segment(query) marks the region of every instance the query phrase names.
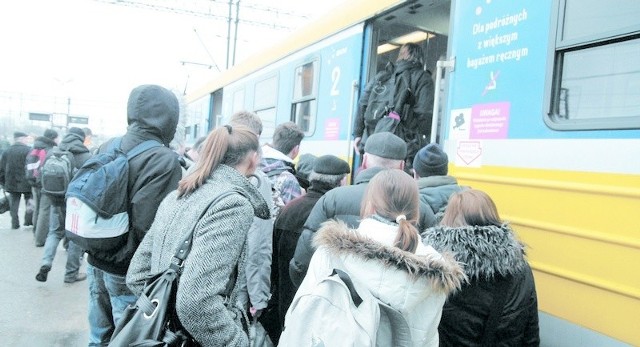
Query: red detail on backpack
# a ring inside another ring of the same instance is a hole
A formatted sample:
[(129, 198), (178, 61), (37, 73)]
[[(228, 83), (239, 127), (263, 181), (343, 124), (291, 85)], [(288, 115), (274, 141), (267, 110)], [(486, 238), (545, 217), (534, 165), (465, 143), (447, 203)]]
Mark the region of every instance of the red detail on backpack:
[(41, 148), (33, 148), (29, 153), (26, 158), (25, 163), (25, 170), (26, 178), (28, 182), (31, 186), (40, 186), (41, 183), (42, 167), (46, 158), (47, 153), (45, 149)]

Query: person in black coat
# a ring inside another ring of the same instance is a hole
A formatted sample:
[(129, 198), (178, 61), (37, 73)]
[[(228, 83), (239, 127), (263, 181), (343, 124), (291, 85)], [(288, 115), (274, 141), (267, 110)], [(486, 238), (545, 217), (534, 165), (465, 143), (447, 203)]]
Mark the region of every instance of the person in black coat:
[[(395, 65), (389, 64), (384, 70), (380, 71), (368, 85), (359, 101), (359, 106), (354, 126), (354, 150), (362, 154), (368, 137), (372, 135), (376, 124), (382, 118), (379, 112), (386, 113), (382, 110), (372, 110), (371, 107), (380, 107), (382, 100), (374, 100), (378, 98), (388, 98), (387, 93), (380, 89), (390, 88), (388, 83), (380, 83), (380, 81), (392, 79), (393, 91), (393, 100), (389, 106), (400, 116), (400, 122), (398, 128), (394, 133), (402, 138), (407, 144), (407, 152), (405, 160), (405, 171), (409, 172), (412, 167), (414, 157), (418, 150), (423, 147), (431, 133), (434, 98), (434, 83), (430, 72), (424, 68), (424, 53), (420, 45), (413, 43), (407, 43), (400, 48)], [(374, 121), (370, 121), (373, 117)]]
[(24, 225), (27, 226), (33, 225), (32, 221), (33, 217), (33, 207), (31, 187), (26, 179), (25, 168), (26, 158), (31, 149), (27, 144), (28, 136), (25, 132), (16, 131), (14, 134), (14, 143), (4, 152), (0, 161), (0, 184), (9, 195), (11, 222), (11, 228), (16, 229), (20, 228), (20, 224), (18, 216), (20, 200), (21, 196), (24, 196), (26, 207), (24, 218)]
[(450, 198), (442, 222), (437, 226), (422, 233), (423, 242), (439, 251), (451, 251), (458, 262), (465, 264), (464, 268), (469, 280), (460, 291), (450, 296), (444, 306), (439, 328), (440, 346), (540, 346), (539, 334), (537, 297), (533, 275), (525, 256), (525, 246), (517, 238), (510, 226), (500, 220), (495, 204), (486, 193), (473, 188), (452, 194)]
[(344, 181), (345, 177), (350, 171), (348, 163), (332, 155), (325, 155), (314, 159), (313, 168), (308, 177), (310, 184), (306, 194), (293, 200), (283, 208), (274, 224), (273, 243), (273, 252), (271, 273), (272, 293), (278, 322), (276, 331), (269, 333), (273, 342), (277, 343), (280, 333), (284, 326), (285, 315), (296, 293), (296, 287), (291, 281), (289, 274), (289, 263), (292, 259), (305, 222), (316, 202), (328, 191), (341, 185)]

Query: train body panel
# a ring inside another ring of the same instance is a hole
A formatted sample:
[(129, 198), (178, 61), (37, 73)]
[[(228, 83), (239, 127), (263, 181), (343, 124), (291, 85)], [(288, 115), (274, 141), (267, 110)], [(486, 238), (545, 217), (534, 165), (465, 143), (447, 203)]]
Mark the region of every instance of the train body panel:
[[(292, 120), (303, 126), (307, 134), (301, 146), (302, 152), (338, 155), (356, 165), (358, 157), (351, 151), (351, 135), (358, 96), (372, 76), (396, 55), (402, 39), (422, 32), (420, 43), (425, 51), (425, 65), (439, 85), (438, 140), (449, 155), (449, 171), (461, 184), (487, 191), (495, 201), (503, 219), (510, 222), (521, 239), (528, 245), (528, 258), (534, 271), (538, 293), (542, 346), (611, 346), (640, 345), (640, 280), (637, 268), (640, 260), (640, 176), (640, 71), (636, 62), (640, 46), (640, 3), (619, 0), (614, 7), (595, 0), (396, 1), (373, 2), (367, 0), (350, 2), (345, 14), (311, 27), (318, 31), (305, 37), (297, 34), (277, 52), (254, 58), (254, 64), (233, 69), (189, 98), (191, 108), (209, 128), (222, 124), (235, 110), (246, 109), (259, 113), (265, 124), (264, 141), (269, 141), (275, 125)], [(583, 23), (597, 23), (602, 30)], [(240, 90), (243, 95), (242, 102), (235, 95)], [(437, 61), (445, 61), (442, 71)]]

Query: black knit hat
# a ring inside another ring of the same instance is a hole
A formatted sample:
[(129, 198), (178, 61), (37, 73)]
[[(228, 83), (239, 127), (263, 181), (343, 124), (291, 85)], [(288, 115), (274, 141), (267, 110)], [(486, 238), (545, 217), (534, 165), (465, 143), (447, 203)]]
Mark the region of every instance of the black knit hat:
[(319, 174), (334, 175), (341, 175), (350, 173), (350, 169), (349, 164), (345, 161), (333, 155), (323, 155), (325, 156), (318, 157), (315, 161), (313, 171)]
[(407, 147), (405, 141), (390, 132), (379, 132), (381, 133), (376, 133), (368, 137), (366, 141), (364, 151), (367, 153), (375, 155), (386, 159), (399, 160), (404, 160), (407, 153)]
[(314, 155), (309, 153), (305, 153), (300, 156), (296, 165), (296, 175), (304, 179), (308, 179), (309, 175), (313, 169), (316, 158), (317, 159)]
[(81, 138), (84, 142), (85, 136), (85, 134), (83, 130), (79, 128), (75, 127), (71, 127), (73, 128), (69, 128), (68, 131), (69, 134), (75, 134), (81, 137)]
[(19, 137), (24, 137), (29, 136), (25, 133), (20, 131), (16, 131), (15, 133), (14, 131), (13, 137), (14, 135), (14, 139), (21, 138)]
[(44, 137), (45, 137), (51, 140), (55, 140), (58, 136), (58, 132), (52, 129), (46, 129), (44, 133)]
[(448, 157), (446, 153), (442, 151), (439, 145), (435, 143), (430, 143), (418, 151), (413, 160), (413, 168), (420, 177), (439, 176), (444, 176), (448, 174)]

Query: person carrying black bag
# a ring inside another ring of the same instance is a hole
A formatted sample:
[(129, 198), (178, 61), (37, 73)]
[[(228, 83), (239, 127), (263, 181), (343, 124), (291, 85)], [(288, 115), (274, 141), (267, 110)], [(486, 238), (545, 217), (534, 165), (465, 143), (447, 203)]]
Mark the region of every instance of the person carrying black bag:
[[(367, 137), (374, 133), (382, 131), (389, 131), (388, 126), (381, 126), (376, 129), (378, 123), (393, 110), (397, 115), (398, 125), (393, 129), (393, 133), (405, 140), (408, 148), (405, 163), (405, 171), (409, 171), (412, 167), (413, 158), (419, 149), (424, 146), (426, 140), (431, 134), (431, 129), (434, 95), (434, 85), (430, 72), (424, 70), (423, 59), (424, 55), (421, 47), (413, 42), (401, 46), (395, 65), (389, 63), (385, 69), (381, 71), (367, 87), (359, 101), (359, 107), (354, 127), (354, 148), (356, 152), (362, 154)], [(394, 94), (388, 93), (391, 88)]]

